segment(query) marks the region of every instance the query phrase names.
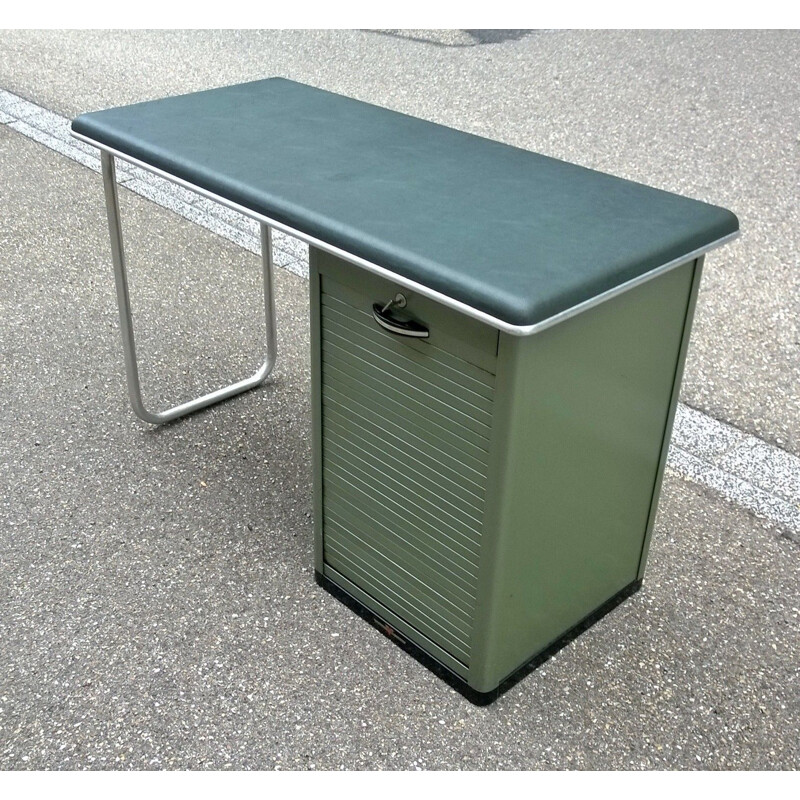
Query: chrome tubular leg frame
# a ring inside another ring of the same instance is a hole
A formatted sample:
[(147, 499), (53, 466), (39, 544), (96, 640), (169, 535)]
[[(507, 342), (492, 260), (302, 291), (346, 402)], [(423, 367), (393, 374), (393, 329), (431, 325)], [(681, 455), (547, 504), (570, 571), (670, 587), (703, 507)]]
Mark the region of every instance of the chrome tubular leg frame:
[(248, 378), (160, 412), (151, 412), (145, 408), (142, 399), (124, 252), (118, 199), (114, 156), (102, 150), (101, 161), (115, 281), (129, 396), (133, 410), (143, 420), (152, 424), (162, 424), (226, 399), (262, 384), (271, 372), (276, 359), (277, 343), (273, 280), (272, 235), (270, 226), (261, 222), (261, 236), (264, 298), (266, 319), (266, 360), (255, 374)]

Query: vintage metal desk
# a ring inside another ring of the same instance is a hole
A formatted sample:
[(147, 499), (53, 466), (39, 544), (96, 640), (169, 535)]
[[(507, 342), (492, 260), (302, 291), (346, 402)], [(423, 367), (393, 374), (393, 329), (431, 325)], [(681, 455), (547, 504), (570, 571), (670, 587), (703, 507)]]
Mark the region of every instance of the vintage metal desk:
[[(729, 211), (281, 79), (271, 79), (83, 115), (72, 122), (75, 137), (100, 147), (130, 395), (135, 412), (153, 424), (166, 421), (256, 385), (268, 375), (276, 355), (270, 231), (281, 229), (311, 244), (312, 365), (316, 569), (318, 581), (360, 611), (477, 703), (490, 701), (523, 672), (641, 585), (705, 252), (735, 237), (739, 223)], [(125, 159), (261, 222), (267, 323), (267, 361), (254, 377), (161, 413), (148, 412), (141, 401), (114, 173), (114, 158)]]

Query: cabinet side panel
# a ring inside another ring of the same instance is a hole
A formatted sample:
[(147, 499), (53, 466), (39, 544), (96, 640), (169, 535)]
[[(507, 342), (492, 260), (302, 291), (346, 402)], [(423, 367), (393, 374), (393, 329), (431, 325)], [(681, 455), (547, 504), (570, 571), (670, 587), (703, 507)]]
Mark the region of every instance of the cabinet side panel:
[(498, 393), (507, 388), (512, 394), (501, 406), (508, 419), (495, 421), (505, 434), (491, 462), (496, 468), (487, 490), (486, 545), (495, 548), (484, 564), (492, 573), (482, 581), (479, 602), (485, 603), (476, 637), (481, 643), (469, 684), (486, 692), (636, 579), (661, 464), (662, 446), (673, 406), (673, 388), (683, 354), (682, 343), (692, 292), (695, 263), (690, 262), (544, 332), (522, 340), (501, 335), (498, 365)]

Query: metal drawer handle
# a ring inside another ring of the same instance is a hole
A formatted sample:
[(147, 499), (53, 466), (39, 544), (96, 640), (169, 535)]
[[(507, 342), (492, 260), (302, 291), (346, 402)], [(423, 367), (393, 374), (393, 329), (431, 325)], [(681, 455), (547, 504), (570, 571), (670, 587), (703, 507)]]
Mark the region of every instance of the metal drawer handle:
[(401, 321), (392, 317), (388, 310), (394, 305), (403, 308), (406, 304), (406, 299), (402, 294), (398, 294), (395, 298), (384, 305), (375, 302), (372, 307), (374, 320), (382, 327), (391, 333), (402, 336), (418, 338), (429, 338), (429, 329), (414, 320)]

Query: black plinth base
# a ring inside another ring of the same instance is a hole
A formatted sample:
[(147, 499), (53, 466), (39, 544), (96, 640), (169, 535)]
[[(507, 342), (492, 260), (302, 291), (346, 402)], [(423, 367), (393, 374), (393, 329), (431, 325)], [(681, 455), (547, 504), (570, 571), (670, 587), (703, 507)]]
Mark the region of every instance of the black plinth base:
[(475, 705), (482, 706), (490, 704), (531, 672), (549, 659), (578, 636), (632, 595), (642, 586), (642, 580), (635, 580), (613, 596), (543, 650), (536, 654), (504, 680), (494, 689), (487, 692), (476, 691), (462, 678), (412, 642), (391, 634), (392, 627), (362, 603), (317, 570), (314, 576), (318, 584), (412, 656)]

